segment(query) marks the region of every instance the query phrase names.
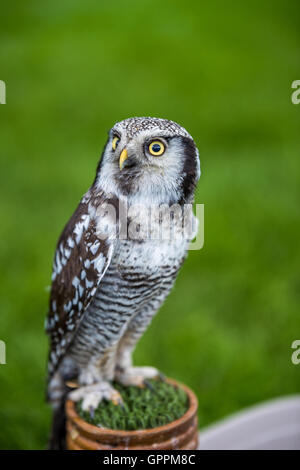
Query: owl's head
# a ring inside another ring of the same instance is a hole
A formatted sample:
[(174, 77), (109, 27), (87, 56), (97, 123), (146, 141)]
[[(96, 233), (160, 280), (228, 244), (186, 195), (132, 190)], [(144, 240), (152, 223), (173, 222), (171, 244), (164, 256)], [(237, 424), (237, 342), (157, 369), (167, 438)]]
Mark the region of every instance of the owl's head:
[(141, 202), (160, 203), (172, 204), (190, 202), (193, 198), (194, 189), (200, 176), (200, 166), (198, 150), (192, 138), (186, 130), (176, 123), (165, 119), (146, 117), (136, 117), (124, 120), (115, 124), (109, 132), (108, 140), (103, 152), (102, 157), (97, 169), (95, 185), (107, 193), (115, 194), (119, 197), (123, 195), (133, 200)]

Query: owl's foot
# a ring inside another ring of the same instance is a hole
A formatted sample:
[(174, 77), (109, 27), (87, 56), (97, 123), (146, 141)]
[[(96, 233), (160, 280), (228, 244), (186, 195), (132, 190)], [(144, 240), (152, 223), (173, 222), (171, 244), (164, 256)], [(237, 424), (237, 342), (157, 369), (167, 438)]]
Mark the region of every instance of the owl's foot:
[(83, 400), (82, 405), (82, 409), (85, 411), (89, 411), (92, 415), (94, 410), (98, 407), (99, 403), (104, 399), (112, 402), (116, 405), (123, 405), (122, 397), (119, 392), (114, 389), (109, 382), (100, 382), (95, 384), (81, 387), (73, 391), (69, 395), (70, 399), (76, 402)]
[(156, 369), (152, 367), (129, 367), (125, 369), (120, 368), (116, 370), (115, 379), (118, 382), (126, 386), (133, 386), (144, 387), (148, 385), (147, 380), (160, 377), (163, 378), (163, 375)]

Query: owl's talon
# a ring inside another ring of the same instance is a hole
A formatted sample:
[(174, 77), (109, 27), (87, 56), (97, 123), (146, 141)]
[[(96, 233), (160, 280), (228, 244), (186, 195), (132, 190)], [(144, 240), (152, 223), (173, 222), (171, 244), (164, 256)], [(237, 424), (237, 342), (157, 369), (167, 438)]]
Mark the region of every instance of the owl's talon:
[(97, 408), (102, 400), (105, 399), (111, 401), (115, 404), (120, 404), (122, 400), (120, 393), (113, 388), (109, 382), (100, 382), (95, 384), (87, 386), (83, 386), (69, 393), (69, 398), (75, 402), (82, 400), (82, 410), (90, 412), (91, 416)]
[(121, 396), (117, 391), (116, 394), (112, 399), (112, 403), (116, 406), (119, 406), (124, 407), (124, 404)]
[(143, 382), (144, 384), (149, 390), (154, 391), (154, 388), (150, 381), (146, 379), (145, 378)]
[(142, 388), (146, 386), (149, 388), (152, 387), (151, 383), (149, 383), (149, 379), (153, 379), (159, 377), (159, 371), (152, 367), (130, 367), (124, 370), (118, 368), (115, 376), (115, 380), (123, 385), (128, 386), (134, 386)]
[(125, 406), (123, 401), (119, 402), (119, 404), (120, 408), (121, 406), (122, 411), (126, 412), (124, 411), (126, 411)]

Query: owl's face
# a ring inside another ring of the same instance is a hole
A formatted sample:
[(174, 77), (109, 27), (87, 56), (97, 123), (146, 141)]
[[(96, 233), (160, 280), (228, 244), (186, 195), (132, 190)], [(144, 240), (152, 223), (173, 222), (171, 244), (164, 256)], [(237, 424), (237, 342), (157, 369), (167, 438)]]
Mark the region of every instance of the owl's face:
[(112, 193), (118, 196), (123, 195), (141, 202), (146, 201), (153, 203), (170, 203), (187, 202), (192, 199), (194, 190), (200, 175), (200, 165), (198, 151), (192, 138), (185, 129), (174, 122), (168, 120), (155, 118), (130, 118), (115, 124), (111, 131), (98, 168), (95, 184), (108, 193)]

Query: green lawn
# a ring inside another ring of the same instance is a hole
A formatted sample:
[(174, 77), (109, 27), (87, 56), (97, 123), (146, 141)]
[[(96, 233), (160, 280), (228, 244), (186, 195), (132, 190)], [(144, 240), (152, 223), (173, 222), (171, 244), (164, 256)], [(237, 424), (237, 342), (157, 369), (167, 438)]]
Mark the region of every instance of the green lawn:
[(291, 83), (300, 77), (300, 2), (254, 1), (249, 3), (215, 0), (209, 2), (157, 0), (40, 2), (17, 0), (11, 7), (1, 4), (0, 78), (7, 84), (7, 105), (0, 105), (0, 210), (1, 214), (0, 241), (0, 339), (7, 343), (7, 365), (0, 365), (0, 448), (28, 449), (45, 447), (51, 411), (44, 401), (45, 368), (47, 343), (43, 328), (54, 247), (61, 230), (82, 195), (91, 183), (107, 132), (114, 122), (135, 115), (166, 117), (184, 125), (195, 138), (201, 154), (202, 172), (196, 200), (205, 204), (205, 244), (203, 250), (191, 252), (172, 293), (138, 346), (135, 356), (137, 364), (153, 365), (168, 375), (186, 383), (195, 390), (199, 398), (199, 418), (201, 427), (241, 408), (272, 397), (298, 392), (300, 387), (300, 368), (291, 363), (291, 342), (300, 338), (299, 316), (300, 286), (299, 202), (300, 198), (300, 107), (291, 103)]

